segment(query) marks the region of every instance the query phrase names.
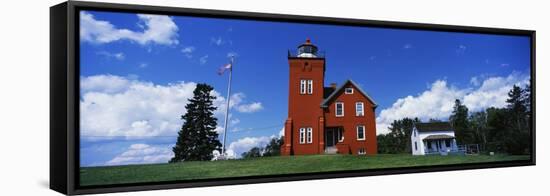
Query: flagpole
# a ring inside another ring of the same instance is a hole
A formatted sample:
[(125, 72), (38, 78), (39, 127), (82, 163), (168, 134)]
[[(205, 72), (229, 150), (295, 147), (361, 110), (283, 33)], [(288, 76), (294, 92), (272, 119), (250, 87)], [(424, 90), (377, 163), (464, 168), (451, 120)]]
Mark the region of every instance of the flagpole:
[(225, 158), (225, 153), (226, 141), (228, 125), (230, 105), (230, 101), (231, 85), (232, 73), (233, 61), (233, 56), (231, 56), (230, 59), (229, 78), (228, 85), (227, 98), (226, 109), (224, 125), (224, 134), (223, 138), (222, 151), (221, 155)]

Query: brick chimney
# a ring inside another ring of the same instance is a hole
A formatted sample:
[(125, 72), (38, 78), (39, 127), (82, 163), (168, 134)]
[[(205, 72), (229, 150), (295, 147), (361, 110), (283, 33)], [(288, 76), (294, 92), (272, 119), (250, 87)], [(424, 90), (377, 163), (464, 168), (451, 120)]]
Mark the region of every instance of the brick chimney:
[(337, 87), (337, 83), (333, 83), (335, 82), (331, 83), (330, 84), (330, 88), (334, 89), (334, 91)]

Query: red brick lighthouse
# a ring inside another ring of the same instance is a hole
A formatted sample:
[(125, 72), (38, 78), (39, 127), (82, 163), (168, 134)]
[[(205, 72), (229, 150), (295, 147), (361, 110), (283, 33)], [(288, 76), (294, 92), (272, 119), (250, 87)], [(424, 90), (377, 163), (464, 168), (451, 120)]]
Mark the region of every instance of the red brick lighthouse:
[(377, 153), (375, 114), (376, 102), (352, 80), (348, 80), (339, 86), (333, 83), (328, 87), (323, 86), (326, 68), (325, 56), (321, 54), (308, 38), (305, 43), (299, 45), (296, 53), (289, 53), (288, 57), (289, 69), (289, 84), (288, 117), (285, 123), (285, 129), (284, 144), (281, 148), (282, 155), (329, 154), (353, 154), (358, 155)]

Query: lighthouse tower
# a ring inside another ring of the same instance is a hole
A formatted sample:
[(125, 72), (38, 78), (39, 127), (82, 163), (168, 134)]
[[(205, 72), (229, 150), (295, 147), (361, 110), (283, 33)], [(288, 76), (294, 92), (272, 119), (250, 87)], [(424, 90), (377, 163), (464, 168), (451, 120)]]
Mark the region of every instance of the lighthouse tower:
[(288, 53), (289, 74), (288, 113), (288, 117), (285, 123), (285, 138), (281, 153), (284, 155), (318, 154), (324, 151), (324, 123), (323, 110), (319, 104), (323, 101), (324, 85), (325, 63), (325, 57), (319, 54), (318, 48), (308, 38), (304, 43), (298, 46), (297, 51)]

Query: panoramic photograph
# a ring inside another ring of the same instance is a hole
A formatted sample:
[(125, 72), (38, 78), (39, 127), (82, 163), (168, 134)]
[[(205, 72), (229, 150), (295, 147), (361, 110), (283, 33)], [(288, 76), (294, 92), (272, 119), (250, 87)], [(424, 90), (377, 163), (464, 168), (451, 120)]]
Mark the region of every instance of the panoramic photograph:
[(164, 182), (315, 173), (482, 163), (493, 163), (531, 159), (532, 124), (531, 87), (531, 38), (525, 36), (354, 26), (162, 15), (84, 10), (79, 12), (79, 150), (79, 185), (84, 187), (141, 183)]

